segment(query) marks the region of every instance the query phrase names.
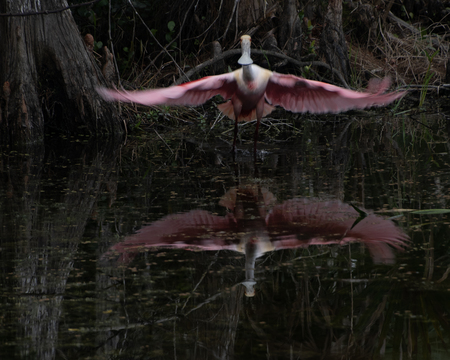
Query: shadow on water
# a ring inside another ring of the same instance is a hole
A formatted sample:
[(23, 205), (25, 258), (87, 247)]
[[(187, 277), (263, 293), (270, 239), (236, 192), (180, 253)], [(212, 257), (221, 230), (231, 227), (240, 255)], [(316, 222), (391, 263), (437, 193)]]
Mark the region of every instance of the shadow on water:
[(400, 119), (354, 118), (332, 124), (305, 120), (293, 139), (264, 145), (264, 132), (256, 164), (251, 155), (252, 143), (242, 144), (234, 162), (228, 148), (217, 141), (201, 141), (188, 134), (152, 133), (128, 139), (126, 143), (88, 139), (54, 138), (51, 146), (36, 145), (20, 149), (2, 148), (0, 167), (1, 314), (2, 333), (1, 358), (60, 359), (108, 358), (209, 359), (223, 358), (318, 359), (444, 358), (448, 357), (450, 308), (448, 275), (450, 271), (448, 213), (450, 176), (448, 155), (449, 139), (443, 118)]

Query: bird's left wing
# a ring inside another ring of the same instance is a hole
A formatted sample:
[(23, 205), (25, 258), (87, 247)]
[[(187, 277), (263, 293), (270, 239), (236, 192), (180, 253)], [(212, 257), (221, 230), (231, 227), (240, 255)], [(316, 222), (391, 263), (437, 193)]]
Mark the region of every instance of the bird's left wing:
[(269, 80), (265, 95), (268, 102), (273, 105), (278, 105), (293, 112), (327, 113), (330, 112), (335, 113), (352, 109), (361, 109), (373, 106), (381, 106), (386, 105), (403, 96), (404, 92), (384, 93), (389, 86), (390, 80), (386, 78), (380, 81), (369, 83), (369, 92), (358, 92), (342, 88), (322, 82), (309, 80), (292, 75), (285, 75), (274, 72)]
[(121, 91), (115, 89), (99, 88), (97, 90), (104, 99), (110, 101), (118, 100), (126, 102), (133, 102), (149, 106), (162, 104), (169, 105), (198, 105), (202, 104), (215, 95), (220, 95), (225, 99), (230, 99), (236, 89), (236, 81), (233, 73), (220, 74), (222, 75), (211, 76), (179, 85), (166, 88), (153, 89), (133, 92)]

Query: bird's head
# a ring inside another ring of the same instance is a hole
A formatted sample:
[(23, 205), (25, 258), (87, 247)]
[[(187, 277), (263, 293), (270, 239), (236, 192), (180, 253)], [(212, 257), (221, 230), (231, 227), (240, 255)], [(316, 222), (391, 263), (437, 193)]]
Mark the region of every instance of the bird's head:
[(253, 60), (252, 60), (250, 55), (251, 49), (251, 37), (248, 35), (242, 35), (240, 39), (241, 43), (242, 55), (238, 61), (239, 64), (244, 66), (253, 64)]

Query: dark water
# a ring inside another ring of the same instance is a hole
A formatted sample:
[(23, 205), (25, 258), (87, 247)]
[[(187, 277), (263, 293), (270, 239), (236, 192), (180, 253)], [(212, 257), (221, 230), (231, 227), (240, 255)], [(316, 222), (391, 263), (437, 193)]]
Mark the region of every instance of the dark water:
[[(0, 163), (0, 220), (1, 258), (0, 359), (447, 359), (450, 355), (450, 327), (449, 186), (450, 182), (449, 133), (443, 116), (414, 117), (363, 114), (343, 117), (332, 123), (308, 119), (297, 125), (271, 124), (274, 140), (268, 145), (263, 131), (257, 162), (252, 159), (252, 141), (243, 142), (234, 161), (227, 146), (209, 134), (208, 141), (196, 140), (193, 135), (147, 130), (147, 134), (122, 141), (56, 137), (27, 148), (3, 148)], [(243, 139), (252, 139), (250, 124), (249, 135), (243, 127)]]

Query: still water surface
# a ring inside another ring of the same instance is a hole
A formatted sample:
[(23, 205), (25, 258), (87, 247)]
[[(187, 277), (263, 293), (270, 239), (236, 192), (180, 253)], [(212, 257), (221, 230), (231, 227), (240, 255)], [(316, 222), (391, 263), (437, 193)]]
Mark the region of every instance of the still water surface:
[(154, 131), (122, 141), (55, 137), (43, 144), (20, 148), (3, 148), (0, 163), (0, 219), (1, 259), (0, 358), (5, 359), (443, 359), (450, 358), (450, 299), (449, 214), (450, 181), (449, 134), (443, 117), (416, 118), (365, 115), (349, 117), (331, 124), (318, 121), (303, 121), (290, 141), (259, 145), (258, 161), (253, 161), (250, 141), (242, 145), (234, 161), (227, 146)]

